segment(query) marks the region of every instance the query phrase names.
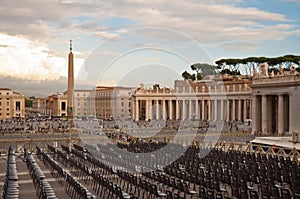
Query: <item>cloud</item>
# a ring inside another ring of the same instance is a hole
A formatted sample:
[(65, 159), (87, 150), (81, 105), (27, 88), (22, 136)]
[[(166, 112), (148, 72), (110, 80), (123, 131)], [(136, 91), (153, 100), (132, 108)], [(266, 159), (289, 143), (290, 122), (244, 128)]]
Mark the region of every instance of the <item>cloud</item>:
[[(75, 77), (77, 75), (86, 55), (102, 41), (111, 37), (110, 42), (118, 43), (124, 32), (131, 29), (147, 27), (157, 27), (169, 29), (192, 38), (201, 44), (212, 44), (220, 49), (233, 50), (253, 50), (264, 40), (283, 40), (289, 36), (300, 35), (300, 30), (296, 30), (295, 21), (290, 20), (284, 14), (274, 13), (255, 8), (241, 6), (242, 0), (214, 0), (210, 1), (198, 0), (186, 0), (182, 1), (170, 0), (156, 0), (152, 1), (136, 0), (125, 1), (121, 0), (100, 1), (90, 0), (86, 1), (76, 0), (62, 0), (48, 1), (26, 0), (19, 1), (1, 0), (0, 9), (1, 24), (0, 29), (0, 74), (33, 80), (54, 80), (67, 75), (67, 53), (66, 48), (62, 43), (70, 37), (83, 45), (77, 48), (75, 64)], [(147, 43), (151, 39), (159, 40), (166, 45), (172, 42), (180, 42), (183, 37), (178, 34), (170, 34), (170, 31), (152, 31), (146, 29), (138, 31), (145, 40), (136, 42)], [(118, 48), (103, 50), (102, 54), (107, 56), (115, 56), (119, 54)], [(287, 1), (300, 2), (296, 0), (284, 0)], [(131, 35), (133, 39), (137, 35)]]
[(282, 0), (280, 1), (287, 2), (291, 2), (300, 3), (300, 0)]
[[(254, 39), (258, 41), (260, 37), (253, 37), (246, 32), (250, 31), (255, 32), (260, 35), (265, 35), (261, 31), (261, 26), (276, 27), (276, 22), (289, 22), (285, 15), (263, 11), (256, 8), (251, 8), (239, 7), (240, 0), (233, 1), (225, 0), (216, 0), (212, 1), (194, 0), (177, 1), (173, 0), (147, 1), (136, 0), (126, 1), (117, 0), (105, 1), (51, 1), (43, 2), (31, 0), (24, 0), (19, 2), (3, 0), (0, 8), (1, 10), (0, 15), (2, 22), (0, 30), (10, 34), (21, 34), (34, 40), (37, 39), (48, 40), (58, 36), (69, 34), (82, 35), (83, 34), (103, 38), (107, 38), (118, 34), (118, 29), (147, 26), (164, 27), (181, 31), (193, 37), (201, 42), (216, 42), (234, 39), (237, 26), (242, 31), (238, 34), (250, 41)], [(116, 16), (136, 22), (135, 24), (126, 26), (114, 27), (114, 31), (109, 25), (105, 24), (105, 20)], [(274, 22), (275, 25), (265, 25), (264, 22)], [(167, 34), (159, 36), (167, 38)], [(281, 30), (283, 37), (285, 33)]]
[[(58, 93), (62, 93), (67, 90), (67, 78), (65, 77), (59, 77), (58, 79), (54, 80), (30, 80), (25, 78), (21, 78), (9, 76), (0, 75), (0, 83), (1, 87), (5, 88), (9, 88), (26, 96), (28, 96), (45, 97), (58, 92)], [(93, 89), (94, 85), (87, 84), (86, 82), (82, 82), (76, 81), (75, 89)]]
[[(0, 44), (1, 42), (0, 51), (0, 61), (1, 65), (0, 72), (1, 75), (12, 76), (22, 78), (26, 78), (32, 80), (43, 80), (47, 79), (52, 80), (57, 79), (61, 76), (67, 76), (67, 53), (63, 56), (58, 56), (52, 53), (49, 49), (46, 44), (38, 42), (34, 42), (28, 39), (24, 38), (20, 36), (12, 36), (0, 33)], [(80, 52), (74, 52), (75, 56), (79, 54), (78, 58), (75, 59), (75, 75), (77, 75), (80, 67), (85, 59), (80, 58)]]

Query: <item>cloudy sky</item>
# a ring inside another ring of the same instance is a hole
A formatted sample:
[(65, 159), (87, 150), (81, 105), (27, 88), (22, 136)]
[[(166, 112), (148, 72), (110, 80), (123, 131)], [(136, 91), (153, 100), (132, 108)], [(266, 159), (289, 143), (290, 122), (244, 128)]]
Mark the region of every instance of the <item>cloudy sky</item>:
[(300, 0), (184, 0), (180, 1), (172, 0), (130, 0), (126, 1), (116, 0), (105, 1), (99, 0), (50, 0), (46, 1), (30, 0), (15, 1), (7, 0), (0, 0), (0, 87), (9, 87), (27, 95), (44, 96), (57, 92), (64, 92), (67, 85), (66, 79), (67, 71), (67, 57), (69, 50), (69, 39), (73, 39), (73, 52), (75, 56), (75, 65), (76, 87), (81, 88), (91, 88), (97, 85), (118, 85), (133, 86), (143, 83), (149, 85), (156, 82), (166, 86), (172, 86), (174, 79), (180, 79), (181, 73), (189, 68), (192, 63), (200, 62), (213, 63), (220, 58), (258, 56), (279, 56), (287, 54), (300, 54)]

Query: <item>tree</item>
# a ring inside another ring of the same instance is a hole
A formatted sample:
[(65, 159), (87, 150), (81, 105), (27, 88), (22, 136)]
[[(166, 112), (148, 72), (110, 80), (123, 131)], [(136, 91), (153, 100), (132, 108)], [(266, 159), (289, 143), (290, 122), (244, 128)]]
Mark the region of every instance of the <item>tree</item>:
[(298, 66), (295, 70), (300, 71), (299, 67), (300, 63), (300, 56), (292, 55), (286, 55), (284, 56), (276, 57), (272, 58), (266, 57), (249, 57), (241, 59), (230, 58), (226, 59), (222, 59), (218, 60), (215, 62), (218, 66), (222, 68), (221, 72), (229, 74), (229, 71), (223, 69), (228, 69), (233, 72), (235, 71), (238, 73), (240, 70), (241, 72), (240, 67), (244, 67), (245, 71), (247, 75), (251, 75), (253, 73), (253, 69), (260, 70), (258, 67), (259, 64), (264, 62), (268, 63), (270, 72), (273, 70), (276, 74), (278, 70), (278, 69), (282, 64), (286, 71), (290, 68), (292, 64), (296, 64)]
[(189, 72), (185, 71), (182, 73), (182, 77), (186, 80), (195, 80), (196, 78), (195, 74), (190, 74)]
[(25, 98), (25, 107), (32, 107), (33, 101), (34, 100)]
[[(212, 75), (216, 74), (216, 70), (220, 68), (220, 67), (213, 65), (212, 65), (205, 63), (196, 63), (190, 66), (193, 71), (196, 71), (196, 74), (197, 80), (201, 80), (204, 77), (208, 75)], [(200, 79), (197, 78), (202, 78)]]

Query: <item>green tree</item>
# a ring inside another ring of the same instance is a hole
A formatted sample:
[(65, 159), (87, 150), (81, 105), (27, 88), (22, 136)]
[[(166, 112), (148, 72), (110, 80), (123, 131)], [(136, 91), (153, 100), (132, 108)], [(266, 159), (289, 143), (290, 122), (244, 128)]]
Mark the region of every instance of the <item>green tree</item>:
[(182, 77), (186, 80), (195, 80), (196, 78), (195, 74), (190, 74), (189, 72), (185, 71), (182, 73)]
[(26, 97), (25, 102), (25, 107), (30, 108), (28, 107), (32, 107), (33, 101), (32, 99), (27, 99)]
[[(205, 63), (196, 63), (190, 66), (192, 70), (196, 72), (196, 75), (197, 79), (200, 80), (202, 79), (204, 77), (208, 75), (212, 75), (216, 74), (216, 70), (220, 68), (220, 67), (213, 65), (212, 65)], [(201, 78), (201, 79), (199, 79), (197, 78)], [(202, 75), (199, 75), (200, 74)]]

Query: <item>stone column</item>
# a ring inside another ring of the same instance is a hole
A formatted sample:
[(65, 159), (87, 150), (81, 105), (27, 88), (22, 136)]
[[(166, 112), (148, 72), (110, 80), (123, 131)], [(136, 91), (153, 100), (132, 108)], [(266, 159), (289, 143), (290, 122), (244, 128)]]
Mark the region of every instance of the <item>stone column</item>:
[(174, 119), (179, 120), (179, 111), (180, 113), (179, 106), (179, 100), (176, 100), (176, 118)]
[(162, 119), (165, 120), (166, 120), (166, 101), (164, 100), (162, 100), (163, 109), (162, 112), (163, 116), (162, 114)]
[(145, 114), (145, 121), (148, 121), (149, 119), (149, 100), (146, 100)]
[(187, 101), (189, 102), (189, 110), (188, 119), (192, 119), (193, 114), (192, 105), (193, 101), (191, 100)]
[(236, 118), (235, 113), (236, 113), (235, 106), (235, 99), (233, 99), (232, 102), (232, 119), (233, 121), (237, 119)]
[(139, 121), (139, 100), (136, 99), (135, 104), (135, 121)]
[(267, 97), (266, 95), (262, 95), (262, 132), (263, 134), (267, 134), (268, 132), (268, 128), (267, 130), (268, 124), (268, 119), (267, 114), (268, 116), (267, 111), (268, 111), (267, 106)]
[(195, 109), (196, 115), (195, 119), (199, 119), (199, 111), (200, 113), (199, 107), (199, 103), (198, 99), (196, 99), (195, 103), (195, 107), (196, 111)]
[(283, 134), (284, 128), (284, 118), (283, 103), (283, 96), (284, 95), (280, 94), (278, 96), (278, 117), (277, 115), (278, 122), (277, 120), (278, 124), (278, 134), (281, 135)]
[(149, 107), (149, 119), (152, 120), (153, 119), (153, 115), (152, 104), (152, 100), (149, 100), (149, 104), (150, 102)]
[(185, 100), (182, 100), (182, 115), (181, 113), (182, 117), (182, 120), (185, 120), (186, 118), (186, 104)]
[(214, 100), (214, 119), (215, 121), (218, 120), (218, 100)]
[(241, 121), (242, 120), (241, 116), (242, 118), (242, 111), (241, 102), (242, 102), (240, 98), (238, 101), (238, 121)]
[[(135, 105), (135, 101), (133, 98), (131, 101), (131, 116), (134, 121), (136, 117), (135, 116), (136, 109)], [(102, 115), (103, 113), (103, 118), (105, 116), (104, 109)]]
[(201, 120), (204, 120), (205, 118), (205, 100), (203, 100), (205, 99), (201, 100), (201, 113), (202, 111), (201, 116)]
[(249, 101), (249, 118), (247, 119), (252, 119), (252, 104), (253, 102), (251, 98)]
[(230, 121), (230, 101), (228, 98), (226, 101), (226, 120), (227, 122)]
[(207, 116), (208, 120), (211, 120), (211, 101), (210, 100), (211, 99), (207, 100), (207, 105), (208, 109), (207, 112)]
[(156, 120), (159, 120), (160, 116), (159, 109), (160, 108), (159, 105), (159, 100), (156, 100)]
[(254, 95), (252, 97), (251, 116), (252, 114), (252, 132), (254, 135), (254, 132), (258, 130), (258, 126), (257, 115), (258, 114), (257, 107), (257, 97), (258, 96)]
[(220, 120), (223, 121), (224, 121), (224, 101), (222, 98), (221, 100), (220, 109), (221, 107), (220, 116)]
[(172, 100), (167, 101), (169, 102), (169, 119), (172, 120), (173, 120), (173, 109), (172, 111), (173, 107), (172, 104)]
[(247, 118), (247, 99), (246, 99), (244, 100), (243, 101), (243, 106), (244, 104), (243, 111), (243, 120), (244, 122)]

